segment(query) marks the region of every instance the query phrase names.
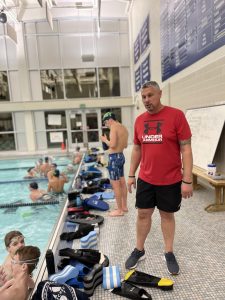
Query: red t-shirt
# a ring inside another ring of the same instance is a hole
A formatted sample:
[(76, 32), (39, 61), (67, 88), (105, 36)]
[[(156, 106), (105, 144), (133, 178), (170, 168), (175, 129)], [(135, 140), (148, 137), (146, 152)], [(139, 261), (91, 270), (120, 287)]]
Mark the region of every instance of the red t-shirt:
[(183, 112), (175, 108), (164, 106), (157, 114), (151, 114), (147, 111), (136, 118), (134, 132), (134, 144), (141, 145), (141, 159), (139, 177), (146, 182), (156, 185), (169, 185), (178, 182), (182, 180), (181, 167), (181, 157), (179, 141), (186, 140), (191, 137), (191, 131)]

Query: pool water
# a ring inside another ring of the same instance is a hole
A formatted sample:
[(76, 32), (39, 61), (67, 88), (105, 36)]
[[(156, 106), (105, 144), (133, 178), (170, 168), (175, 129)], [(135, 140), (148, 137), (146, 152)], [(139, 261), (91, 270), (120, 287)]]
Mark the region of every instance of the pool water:
[[(7, 254), (4, 243), (4, 237), (7, 232), (14, 230), (20, 230), (25, 237), (25, 241), (26, 245), (33, 245), (40, 248), (42, 255), (44, 255), (50, 236), (64, 204), (66, 198), (66, 194), (61, 195), (57, 195), (55, 199), (60, 201), (60, 203), (52, 205), (29, 206), (14, 208), (8, 208), (0, 209), (0, 225), (1, 229), (0, 234), (0, 264), (2, 264)], [(0, 204), (11, 203), (18, 201), (25, 202), (32, 202), (29, 198), (29, 182), (18, 182), (14, 183), (5, 183), (0, 184)], [(34, 163), (37, 159), (24, 160), (24, 165), (22, 160), (7, 160), (7, 162), (0, 161), (0, 177), (0, 181), (13, 180), (22, 180), (25, 172), (26, 174), (24, 167), (31, 163)], [(37, 183), (41, 189), (47, 190), (48, 181), (42, 181)], [(68, 191), (71, 185), (73, 176), (69, 175), (69, 182), (64, 185), (64, 190)], [(65, 163), (70, 163), (70, 160), (60, 158), (60, 161)], [(12, 170), (1, 170), (1, 169), (12, 168)], [(56, 158), (56, 163), (60, 164)], [(62, 166), (58, 169), (66, 168)], [(16, 166), (21, 169), (15, 169)]]
[[(0, 160), (0, 170), (9, 169), (18, 169), (20, 168), (25, 169), (30, 167), (34, 167), (39, 158), (36, 157), (34, 158), (30, 158), (14, 160)], [(57, 163), (59, 167), (60, 166), (65, 166), (69, 163), (71, 163), (71, 159), (67, 157), (53, 157), (52, 160), (53, 163)], [(44, 159), (43, 156), (42, 158)]]

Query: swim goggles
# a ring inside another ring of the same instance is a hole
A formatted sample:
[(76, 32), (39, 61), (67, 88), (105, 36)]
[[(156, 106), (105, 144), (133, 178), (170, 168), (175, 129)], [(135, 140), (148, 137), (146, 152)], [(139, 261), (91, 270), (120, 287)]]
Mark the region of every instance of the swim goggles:
[(26, 238), (22, 235), (14, 237), (10, 240), (9, 246), (8, 247), (12, 246), (16, 246), (20, 243), (24, 244), (25, 243), (24, 239)]
[(38, 258), (27, 260), (21, 260), (17, 261), (13, 259), (11, 260), (11, 264), (18, 264), (23, 265), (21, 264), (36, 265), (38, 263), (39, 257)]

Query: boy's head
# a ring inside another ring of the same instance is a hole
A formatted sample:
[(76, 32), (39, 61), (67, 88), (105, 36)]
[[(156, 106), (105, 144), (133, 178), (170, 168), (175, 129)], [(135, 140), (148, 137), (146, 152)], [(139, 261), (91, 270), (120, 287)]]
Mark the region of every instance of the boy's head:
[(10, 255), (13, 256), (17, 250), (25, 245), (24, 237), (20, 231), (10, 231), (10, 232), (6, 234), (4, 240), (6, 248)]
[(105, 113), (102, 119), (103, 124), (106, 125), (108, 124), (106, 124), (108, 120), (113, 119), (111, 120), (116, 120), (116, 117), (114, 113), (112, 112), (109, 112)]
[(60, 176), (60, 172), (57, 168), (53, 173), (53, 176), (58, 177)]
[(37, 182), (31, 182), (29, 186), (30, 186), (31, 189), (37, 190), (38, 189), (38, 185)]
[(16, 274), (22, 270), (26, 270), (28, 275), (30, 275), (36, 267), (37, 263), (38, 264), (40, 256), (40, 251), (38, 247), (32, 246), (24, 246), (16, 250), (14, 257), (13, 256), (12, 263), (13, 275), (15, 276)]
[(57, 164), (55, 163), (51, 163), (51, 169), (54, 170), (57, 168)]

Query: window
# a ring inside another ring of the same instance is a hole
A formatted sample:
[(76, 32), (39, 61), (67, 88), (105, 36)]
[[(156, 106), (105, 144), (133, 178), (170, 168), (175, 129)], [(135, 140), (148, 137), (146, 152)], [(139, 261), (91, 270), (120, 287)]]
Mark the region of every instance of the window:
[(87, 133), (88, 142), (98, 142), (99, 140), (98, 124), (98, 120), (97, 113), (95, 112), (87, 112), (86, 115)]
[(97, 97), (97, 86), (96, 71), (93, 67), (93, 69), (70, 69), (64, 70), (64, 78), (65, 84), (66, 98), (84, 98)]
[(65, 111), (47, 111), (49, 112), (45, 112), (45, 120), (47, 140), (48, 148), (59, 148), (63, 142), (65, 143), (67, 139), (67, 133), (66, 118)]
[(42, 92), (43, 98), (44, 100), (53, 99), (63, 99), (64, 97), (63, 86), (62, 75), (62, 71), (60, 70), (42, 70), (41, 72), (40, 70), (41, 80)]
[(0, 116), (0, 151), (4, 151), (15, 150), (16, 148), (15, 142), (13, 122), (11, 113), (1, 113)]
[(9, 91), (8, 80), (7, 72), (5, 71), (0, 71), (0, 101), (10, 101)]
[(82, 115), (81, 113), (71, 112), (70, 117), (71, 133), (72, 139), (72, 143), (83, 143), (83, 130)]
[(115, 68), (99, 68), (99, 73), (98, 78), (99, 76), (100, 97), (120, 96), (120, 87), (119, 68), (117, 67), (113, 67)]

